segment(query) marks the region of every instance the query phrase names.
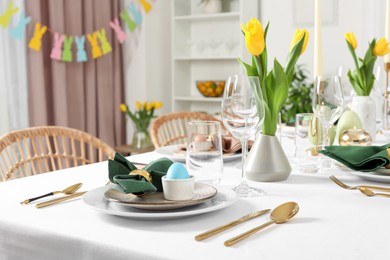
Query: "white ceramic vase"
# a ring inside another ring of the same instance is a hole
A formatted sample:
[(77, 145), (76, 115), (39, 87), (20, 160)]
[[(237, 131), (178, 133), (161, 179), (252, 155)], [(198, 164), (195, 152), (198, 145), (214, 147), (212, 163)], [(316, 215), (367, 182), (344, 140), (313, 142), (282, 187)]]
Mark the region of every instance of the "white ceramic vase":
[(257, 137), (246, 160), (246, 178), (249, 180), (261, 182), (269, 182), (282, 181), (288, 178), (290, 174), (292, 169), (283, 149), (278, 140), (276, 136), (261, 135), (256, 136)]
[(207, 13), (218, 13), (222, 11), (222, 0), (205, 0), (204, 7), (204, 12)]
[(368, 96), (356, 96), (352, 98), (351, 110), (353, 111), (358, 115), (360, 119), (362, 124), (362, 128), (368, 132), (371, 136), (373, 142), (374, 141), (376, 136), (376, 105), (372, 98)]

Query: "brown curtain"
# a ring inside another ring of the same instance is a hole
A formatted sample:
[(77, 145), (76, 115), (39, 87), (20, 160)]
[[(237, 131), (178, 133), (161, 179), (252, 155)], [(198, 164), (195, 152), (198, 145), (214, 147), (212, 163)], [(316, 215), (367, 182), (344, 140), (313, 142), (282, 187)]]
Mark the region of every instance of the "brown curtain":
[[(29, 114), (30, 126), (47, 125), (54, 125), (72, 127), (89, 133), (114, 146), (125, 143), (125, 122), (124, 115), (119, 110), (119, 106), (124, 100), (124, 94), (123, 71), (121, 59), (121, 49), (114, 33), (109, 26), (109, 22), (120, 15), (119, 1), (95, 0), (28, 0), (26, 4), (26, 12), (32, 19), (27, 31), (28, 42), (33, 35), (36, 21), (51, 28), (44, 35), (42, 39), (42, 47), (40, 52), (28, 49)], [(89, 61), (82, 63), (76, 62), (77, 49), (74, 39), (72, 45), (73, 62), (67, 62), (52, 60), (50, 55), (54, 42), (54, 32), (67, 35), (78, 36), (90, 34), (105, 27), (107, 38), (112, 47), (112, 52), (93, 61), (91, 49), (87, 36), (85, 40), (85, 47)]]

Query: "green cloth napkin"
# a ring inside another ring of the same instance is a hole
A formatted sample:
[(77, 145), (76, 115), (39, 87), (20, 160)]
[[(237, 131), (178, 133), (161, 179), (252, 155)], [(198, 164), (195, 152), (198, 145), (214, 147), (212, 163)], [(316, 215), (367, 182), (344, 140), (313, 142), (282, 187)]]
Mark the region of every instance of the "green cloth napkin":
[(141, 193), (158, 191), (163, 192), (162, 186), (161, 177), (166, 175), (168, 169), (172, 164), (174, 162), (167, 158), (161, 158), (150, 163), (141, 169), (148, 171), (152, 178), (152, 182), (148, 182), (143, 176), (137, 175), (129, 175), (129, 173), (137, 168), (133, 164), (120, 154), (116, 152), (114, 160), (109, 160), (108, 164), (109, 178), (111, 182), (119, 185), (115, 188), (122, 192), (127, 193), (141, 194)]
[(336, 160), (341, 163), (353, 170), (357, 171), (368, 172), (377, 170), (379, 168), (384, 167), (390, 163), (390, 159), (386, 149), (390, 147), (390, 143), (382, 146), (326, 146), (324, 150), (320, 150), (319, 152), (331, 158)]

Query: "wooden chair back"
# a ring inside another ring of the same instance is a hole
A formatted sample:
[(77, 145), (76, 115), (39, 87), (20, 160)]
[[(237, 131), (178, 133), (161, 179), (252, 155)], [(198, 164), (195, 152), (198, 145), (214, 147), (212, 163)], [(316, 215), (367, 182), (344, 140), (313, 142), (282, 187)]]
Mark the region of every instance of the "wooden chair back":
[(103, 161), (114, 157), (115, 151), (107, 144), (90, 134), (82, 131), (70, 128), (54, 126), (42, 126), (24, 129), (11, 132), (0, 137), (0, 181), (8, 180), (42, 173), (82, 165)]
[[(156, 148), (164, 146), (179, 144), (185, 144), (187, 136), (187, 123), (191, 121), (220, 121), (212, 115), (200, 112), (175, 112), (162, 115), (157, 118), (152, 122), (151, 127), (151, 135), (152, 141)], [(222, 122), (221, 124), (221, 128), (224, 129)]]

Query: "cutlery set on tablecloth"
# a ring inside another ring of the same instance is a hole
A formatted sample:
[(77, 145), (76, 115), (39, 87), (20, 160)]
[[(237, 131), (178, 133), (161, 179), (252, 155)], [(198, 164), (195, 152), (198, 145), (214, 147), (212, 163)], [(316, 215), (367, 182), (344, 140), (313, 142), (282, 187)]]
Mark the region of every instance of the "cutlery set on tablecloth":
[[(350, 186), (344, 183), (337, 178), (333, 175), (329, 177), (332, 181), (342, 188), (349, 190), (358, 190), (363, 194), (370, 197), (373, 196), (379, 196), (390, 197), (390, 188), (388, 187), (370, 186), (366, 185), (354, 186)], [(387, 193), (377, 193), (372, 190), (384, 191), (382, 192), (389, 192)]]
[(51, 196), (62, 193), (69, 196), (66, 196), (47, 201), (34, 205), (38, 208), (40, 208), (48, 206), (68, 200), (79, 197), (86, 193), (87, 192), (81, 192), (75, 193), (82, 185), (82, 183), (78, 183), (68, 187), (61, 191), (55, 191), (36, 197), (22, 201), (21, 204), (29, 204), (34, 201), (50, 196)]

